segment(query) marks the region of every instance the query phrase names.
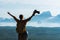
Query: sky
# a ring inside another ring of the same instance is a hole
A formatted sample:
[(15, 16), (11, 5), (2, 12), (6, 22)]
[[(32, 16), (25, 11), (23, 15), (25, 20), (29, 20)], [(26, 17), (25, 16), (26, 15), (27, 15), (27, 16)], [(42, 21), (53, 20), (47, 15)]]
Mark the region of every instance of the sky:
[[(11, 12), (10, 13), (18, 18), (20, 14), (23, 14), (25, 18), (26, 18), (30, 17), (35, 9), (41, 12), (41, 13), (45, 11), (50, 11), (52, 16), (56, 16), (56, 15), (60, 14), (60, 0), (0, 0), (0, 17), (7, 18), (13, 18), (7, 14), (7, 12)], [(45, 23), (39, 24), (35, 22), (33, 23), (28, 24), (30, 23), (27, 24), (30, 25), (34, 24), (32, 25), (34, 26), (38, 26), (36, 25), (40, 26), (44, 26), (48, 27), (48, 26), (52, 27), (53, 25), (53, 27), (58, 26), (60, 26), (60, 24), (56, 23)], [(4, 27), (6, 24), (7, 23), (4, 23)], [(11, 24), (13, 23), (9, 24), (12, 26)], [(2, 22), (1, 25), (3, 24)], [(9, 25), (8, 22), (7, 24)], [(15, 25), (14, 22), (13, 24)], [(48, 24), (48, 25), (47, 26), (47, 24)]]
[(27, 18), (32, 15), (34, 9), (36, 9), (40, 11), (42, 13), (44, 11), (50, 11), (52, 15), (52, 16), (56, 16), (56, 15), (60, 14), (60, 0), (0, 0), (0, 17), (6, 18), (10, 18), (8, 17), (12, 18), (6, 13), (9, 12), (18, 18), (19, 15), (22, 14), (23, 14), (25, 18)]

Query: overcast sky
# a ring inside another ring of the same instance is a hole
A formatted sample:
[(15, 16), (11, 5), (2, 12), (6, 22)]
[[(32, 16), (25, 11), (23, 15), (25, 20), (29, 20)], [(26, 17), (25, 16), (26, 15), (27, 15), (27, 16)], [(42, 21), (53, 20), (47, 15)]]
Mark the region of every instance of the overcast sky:
[(17, 17), (20, 15), (18, 14), (23, 14), (25, 18), (26, 16), (26, 18), (30, 16), (31, 16), (32, 13), (34, 9), (36, 9), (42, 12), (44, 11), (48, 11), (46, 10), (50, 11), (53, 16), (55, 16), (59, 14), (60, 12), (60, 0), (0, 0), (0, 17), (4, 17), (5, 19), (5, 17), (9, 18), (10, 17), (7, 13), (9, 10), (9, 12)]

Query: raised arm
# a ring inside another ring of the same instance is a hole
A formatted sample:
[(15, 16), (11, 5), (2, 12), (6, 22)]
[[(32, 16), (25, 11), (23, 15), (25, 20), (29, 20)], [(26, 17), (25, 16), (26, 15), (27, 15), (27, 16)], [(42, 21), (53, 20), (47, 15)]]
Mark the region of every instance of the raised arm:
[(30, 21), (31, 19), (35, 14), (36, 13), (38, 13), (39, 15), (40, 12), (36, 10), (34, 10), (32, 16), (27, 19), (26, 20), (26, 21)]
[(9, 13), (11, 12), (7, 12), (9, 15), (13, 17), (16, 22), (19, 20), (14, 16), (11, 14)]

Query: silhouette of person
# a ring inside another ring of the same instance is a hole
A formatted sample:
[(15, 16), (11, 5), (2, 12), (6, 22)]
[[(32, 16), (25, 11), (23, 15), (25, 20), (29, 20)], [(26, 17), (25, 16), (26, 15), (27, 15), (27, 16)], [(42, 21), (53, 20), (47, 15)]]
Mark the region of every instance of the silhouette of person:
[(18, 40), (27, 40), (28, 35), (26, 31), (26, 23), (31, 20), (31, 19), (35, 14), (36, 13), (40, 13), (38, 12), (40, 11), (34, 10), (32, 16), (24, 20), (23, 19), (23, 15), (21, 15), (19, 16), (20, 20), (16, 18), (16, 17), (11, 14), (10, 13), (10, 12), (7, 13), (11, 16), (12, 16), (17, 23), (16, 31), (18, 34)]

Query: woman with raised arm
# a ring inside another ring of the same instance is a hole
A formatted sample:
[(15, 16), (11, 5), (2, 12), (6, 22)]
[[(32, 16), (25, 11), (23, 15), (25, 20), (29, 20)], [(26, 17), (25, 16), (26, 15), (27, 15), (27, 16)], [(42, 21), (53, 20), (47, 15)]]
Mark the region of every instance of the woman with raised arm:
[(34, 13), (39, 13), (39, 11), (35, 10), (34, 9), (32, 16), (24, 20), (23, 19), (23, 15), (20, 15), (19, 18), (21, 19), (18, 19), (14, 16), (12, 14), (11, 15), (9, 11), (8, 14), (14, 18), (17, 23), (16, 31), (18, 34), (18, 40), (27, 40), (27, 36), (28, 36), (26, 29), (26, 25), (28, 21), (30, 21), (33, 16), (36, 14)]

